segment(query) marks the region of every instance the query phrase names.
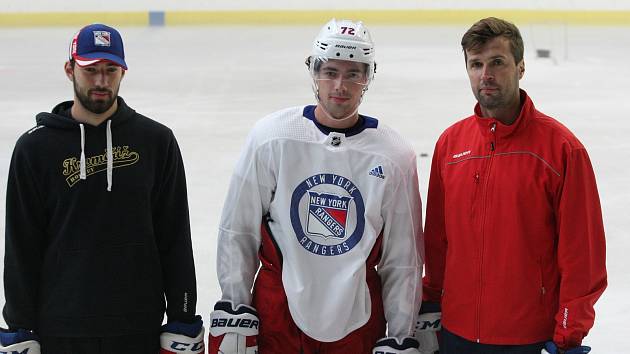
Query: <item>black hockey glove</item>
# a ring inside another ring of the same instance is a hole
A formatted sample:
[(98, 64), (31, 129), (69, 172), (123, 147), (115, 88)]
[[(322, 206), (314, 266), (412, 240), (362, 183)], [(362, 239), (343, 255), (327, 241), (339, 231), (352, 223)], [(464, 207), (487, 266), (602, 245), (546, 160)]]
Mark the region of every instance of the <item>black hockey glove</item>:
[(16, 330), (16, 331), (0, 328), (0, 353), (17, 353), (40, 354), (41, 352), (39, 340), (38, 336), (33, 333), (32, 331), (21, 329)]
[(200, 315), (196, 315), (193, 323), (185, 323), (176, 321), (170, 322), (162, 326), (160, 338), (160, 354), (202, 354), (205, 352), (204, 341), (204, 329), (202, 319)]
[(586, 354), (590, 352), (591, 348), (587, 346), (581, 346), (573, 348), (567, 350), (563, 350), (557, 347), (555, 343), (550, 341), (545, 344), (545, 348), (542, 349), (541, 354)]
[(408, 337), (403, 338), (402, 341), (399, 342), (398, 338), (392, 337), (386, 337), (388, 338), (383, 338), (377, 341), (373, 350), (373, 354), (419, 354), (418, 347), (418, 342), (414, 338)]

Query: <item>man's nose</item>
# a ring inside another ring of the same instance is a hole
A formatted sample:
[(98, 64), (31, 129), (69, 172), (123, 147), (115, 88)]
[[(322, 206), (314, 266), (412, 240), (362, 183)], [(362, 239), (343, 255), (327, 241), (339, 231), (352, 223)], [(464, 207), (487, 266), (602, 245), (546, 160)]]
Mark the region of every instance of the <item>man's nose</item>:
[(482, 67), (481, 79), (484, 81), (489, 81), (494, 80), (494, 75), (493, 71), (488, 65), (484, 65), (483, 69)]
[(333, 84), (334, 89), (339, 91), (347, 89), (346, 88), (346, 82), (341, 78), (343, 77), (338, 77), (333, 80), (334, 86)]
[(106, 72), (102, 71), (99, 71), (95, 76), (95, 84), (98, 86), (104, 87), (108, 87), (109, 81), (109, 77)]

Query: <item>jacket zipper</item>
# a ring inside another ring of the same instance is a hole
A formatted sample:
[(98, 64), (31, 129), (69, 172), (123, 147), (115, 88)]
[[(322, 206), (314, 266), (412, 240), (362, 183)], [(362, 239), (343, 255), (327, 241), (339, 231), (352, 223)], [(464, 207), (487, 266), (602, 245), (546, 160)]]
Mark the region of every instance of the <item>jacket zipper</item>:
[(483, 186), (483, 196), (481, 222), (481, 242), (479, 250), (479, 291), (477, 309), (477, 343), (480, 343), (481, 319), (481, 303), (483, 288), (483, 254), (485, 246), (485, 223), (487, 211), (487, 199), (489, 178), (492, 164), (493, 157), (495, 153), (496, 145), (496, 137), (495, 133), (496, 129), (496, 121), (490, 128), (491, 137), (490, 146), (490, 156), (486, 170), (484, 183)]
[(546, 293), (544, 277), (543, 276), (543, 263), (542, 259), (539, 259), (539, 263), (538, 264), (540, 277), (541, 297), (541, 304), (544, 304), (544, 297)]
[(474, 190), (473, 195), (471, 199), (470, 212), (470, 217), (471, 219), (475, 219), (476, 206), (476, 201), (479, 196), (480, 182), (480, 173), (479, 171), (475, 171), (475, 173), (473, 177), (474, 185), (473, 184)]

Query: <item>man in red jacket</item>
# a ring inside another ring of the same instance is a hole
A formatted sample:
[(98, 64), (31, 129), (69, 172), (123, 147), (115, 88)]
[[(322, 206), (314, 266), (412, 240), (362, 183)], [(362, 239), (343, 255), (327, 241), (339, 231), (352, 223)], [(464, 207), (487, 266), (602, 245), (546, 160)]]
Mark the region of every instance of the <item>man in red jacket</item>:
[[(591, 349), (580, 344), (594, 323), (594, 304), (606, 287), (605, 242), (600, 204), (592, 166), (584, 146), (567, 128), (554, 119), (536, 110), (529, 96), (518, 86), (524, 73), (523, 42), (518, 29), (511, 23), (495, 18), (486, 18), (474, 24), (464, 35), (461, 42), (472, 90), (478, 102), (473, 115), (449, 127), (438, 139), (433, 157), (429, 187), (425, 231), (426, 253), (426, 275), (423, 280), (424, 289), (423, 308), (432, 303), (441, 305), (442, 329), (439, 348), (441, 354), (464, 353), (587, 353)], [(434, 321), (419, 327), (418, 338), (430, 328)]]

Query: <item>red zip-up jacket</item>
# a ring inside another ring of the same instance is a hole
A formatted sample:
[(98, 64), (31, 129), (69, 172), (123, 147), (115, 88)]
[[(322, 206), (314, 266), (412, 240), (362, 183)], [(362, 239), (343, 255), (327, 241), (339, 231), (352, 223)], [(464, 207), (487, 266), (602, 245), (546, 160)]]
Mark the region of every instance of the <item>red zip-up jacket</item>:
[(521, 90), (522, 109), (516, 121), (508, 126), (493, 118), (483, 118), (478, 103), (474, 115), (449, 127), (440, 137), (435, 147), (429, 185), (425, 231), (426, 259), (426, 274), (423, 280), (425, 301), (441, 302), (442, 324), (450, 331), (471, 341), (489, 344), (525, 344), (551, 340), (563, 348), (577, 347), (594, 323), (594, 304), (607, 286), (605, 263), (605, 240), (599, 198), (592, 166), (585, 148), (569, 130), (557, 121), (536, 110), (530, 98)]

